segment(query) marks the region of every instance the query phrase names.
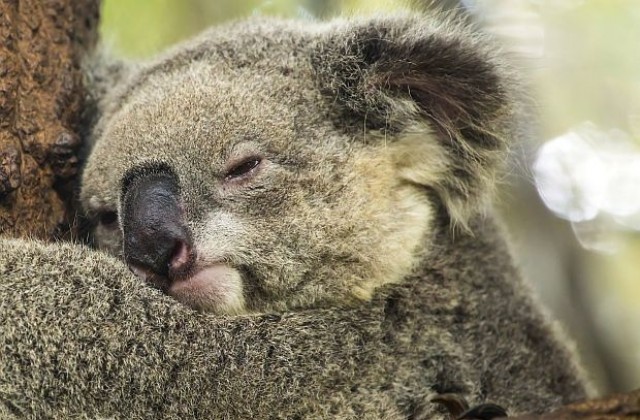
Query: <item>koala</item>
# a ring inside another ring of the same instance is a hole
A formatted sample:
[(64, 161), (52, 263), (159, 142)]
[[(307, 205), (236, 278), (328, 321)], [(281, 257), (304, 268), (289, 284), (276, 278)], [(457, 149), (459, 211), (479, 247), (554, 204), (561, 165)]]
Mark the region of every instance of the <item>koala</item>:
[(0, 240), (0, 307), (6, 318), (0, 329), (0, 408), (1, 417), (156, 418), (447, 418), (429, 399), (433, 394), (456, 393), (477, 404), (491, 402), (505, 406), (510, 413), (540, 412), (593, 393), (566, 339), (546, 316), (519, 275), (489, 202), (510, 142), (519, 135), (520, 101), (513, 76), (488, 39), (466, 26), (438, 15), (408, 14), (307, 23), (258, 17), (213, 28), (148, 62), (114, 69), (115, 78), (95, 77), (99, 114), (83, 174), (80, 201), (94, 228), (95, 250), (72, 244), (45, 244), (22, 240)]

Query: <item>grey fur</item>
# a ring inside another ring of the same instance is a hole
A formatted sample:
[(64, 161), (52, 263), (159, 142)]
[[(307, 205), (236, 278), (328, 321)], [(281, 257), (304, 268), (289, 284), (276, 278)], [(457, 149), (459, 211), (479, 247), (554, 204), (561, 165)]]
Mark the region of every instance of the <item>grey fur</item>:
[[(320, 23), (252, 20), (214, 29), (128, 74), (102, 103), (102, 117), (94, 132), (95, 144), (84, 173), (82, 202), (90, 217), (106, 211), (120, 211), (123, 182), (132, 171), (163, 165), (175, 173), (201, 264), (221, 261), (239, 273), (242, 289), (232, 302), (176, 295), (186, 306), (136, 280), (121, 262), (101, 252), (67, 244), (50, 245), (7, 239), (0, 240), (0, 309), (4, 316), (0, 331), (0, 413), (1, 417), (232, 418), (443, 418), (427, 401), (430, 394), (456, 391), (475, 403), (487, 401), (504, 405), (510, 412), (539, 411), (586, 396), (588, 387), (571, 353), (524, 287), (487, 205), (499, 166), (515, 128), (517, 102), (508, 72), (482, 37), (465, 28), (427, 16), (405, 16)], [(232, 160), (255, 153), (263, 158), (259, 171), (243, 184), (228, 184), (224, 175)], [(119, 254), (122, 241), (118, 227), (97, 226), (96, 237), (102, 248)]]
[(426, 405), (425, 418), (437, 415), (425, 398), (430, 394), (456, 391), (475, 403), (489, 401), (503, 405), (511, 413), (546, 409), (585, 396), (584, 386), (571, 355), (559, 343), (512, 268), (508, 252), (490, 220), (483, 220), (475, 238), (462, 234), (453, 243), (449, 230), (434, 232), (437, 247), (420, 272), (402, 284), (383, 286), (371, 301), (350, 309), (317, 309), (280, 314), (224, 316), (195, 312), (137, 281), (120, 262), (104, 254), (72, 245), (45, 245), (23, 241), (0, 241), (0, 291), (3, 320), (0, 341), (0, 418), (11, 418), (12, 413), (31, 418), (91, 418), (95, 417), (138, 418), (408, 418), (418, 405)]

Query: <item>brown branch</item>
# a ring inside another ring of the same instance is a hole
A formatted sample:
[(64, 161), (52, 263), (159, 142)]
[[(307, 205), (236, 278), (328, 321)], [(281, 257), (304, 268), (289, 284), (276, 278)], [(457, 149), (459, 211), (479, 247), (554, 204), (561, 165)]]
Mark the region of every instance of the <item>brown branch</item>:
[(640, 389), (627, 393), (615, 394), (602, 398), (583, 401), (571, 404), (544, 415), (532, 415), (515, 417), (515, 419), (522, 420), (543, 420), (568, 419), (603, 420), (626, 419), (640, 419)]
[(570, 404), (551, 412), (544, 414), (537, 414), (521, 415), (513, 417), (504, 417), (506, 410), (499, 406), (492, 404), (483, 404), (470, 408), (465, 399), (456, 394), (442, 394), (431, 398), (431, 402), (442, 406), (448, 411), (451, 420), (498, 420), (502, 419), (523, 420), (547, 420), (574, 419), (593, 420), (640, 419), (640, 389), (628, 393), (614, 394), (607, 397), (582, 401)]

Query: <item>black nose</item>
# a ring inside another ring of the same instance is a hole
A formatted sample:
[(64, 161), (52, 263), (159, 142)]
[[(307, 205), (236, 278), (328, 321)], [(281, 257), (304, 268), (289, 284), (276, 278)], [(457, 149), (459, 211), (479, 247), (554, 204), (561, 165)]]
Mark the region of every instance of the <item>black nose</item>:
[(190, 263), (192, 244), (191, 236), (185, 222), (184, 215), (180, 202), (180, 189), (176, 177), (169, 173), (152, 172), (139, 174), (127, 180), (123, 188), (122, 224), (124, 239), (124, 255), (127, 263), (133, 267), (146, 269), (166, 278), (174, 271), (181, 271)]

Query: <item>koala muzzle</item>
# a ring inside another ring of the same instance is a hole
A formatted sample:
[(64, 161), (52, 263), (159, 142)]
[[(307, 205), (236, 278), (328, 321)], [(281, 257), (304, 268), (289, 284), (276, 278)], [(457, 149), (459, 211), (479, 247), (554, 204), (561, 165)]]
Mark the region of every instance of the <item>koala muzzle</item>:
[(123, 191), (122, 225), (124, 238), (124, 258), (135, 273), (143, 272), (159, 276), (166, 281), (173, 278), (181, 277), (187, 273), (194, 260), (192, 238), (186, 223), (180, 197), (180, 190), (176, 178), (170, 174), (153, 172), (136, 176), (127, 182)]

